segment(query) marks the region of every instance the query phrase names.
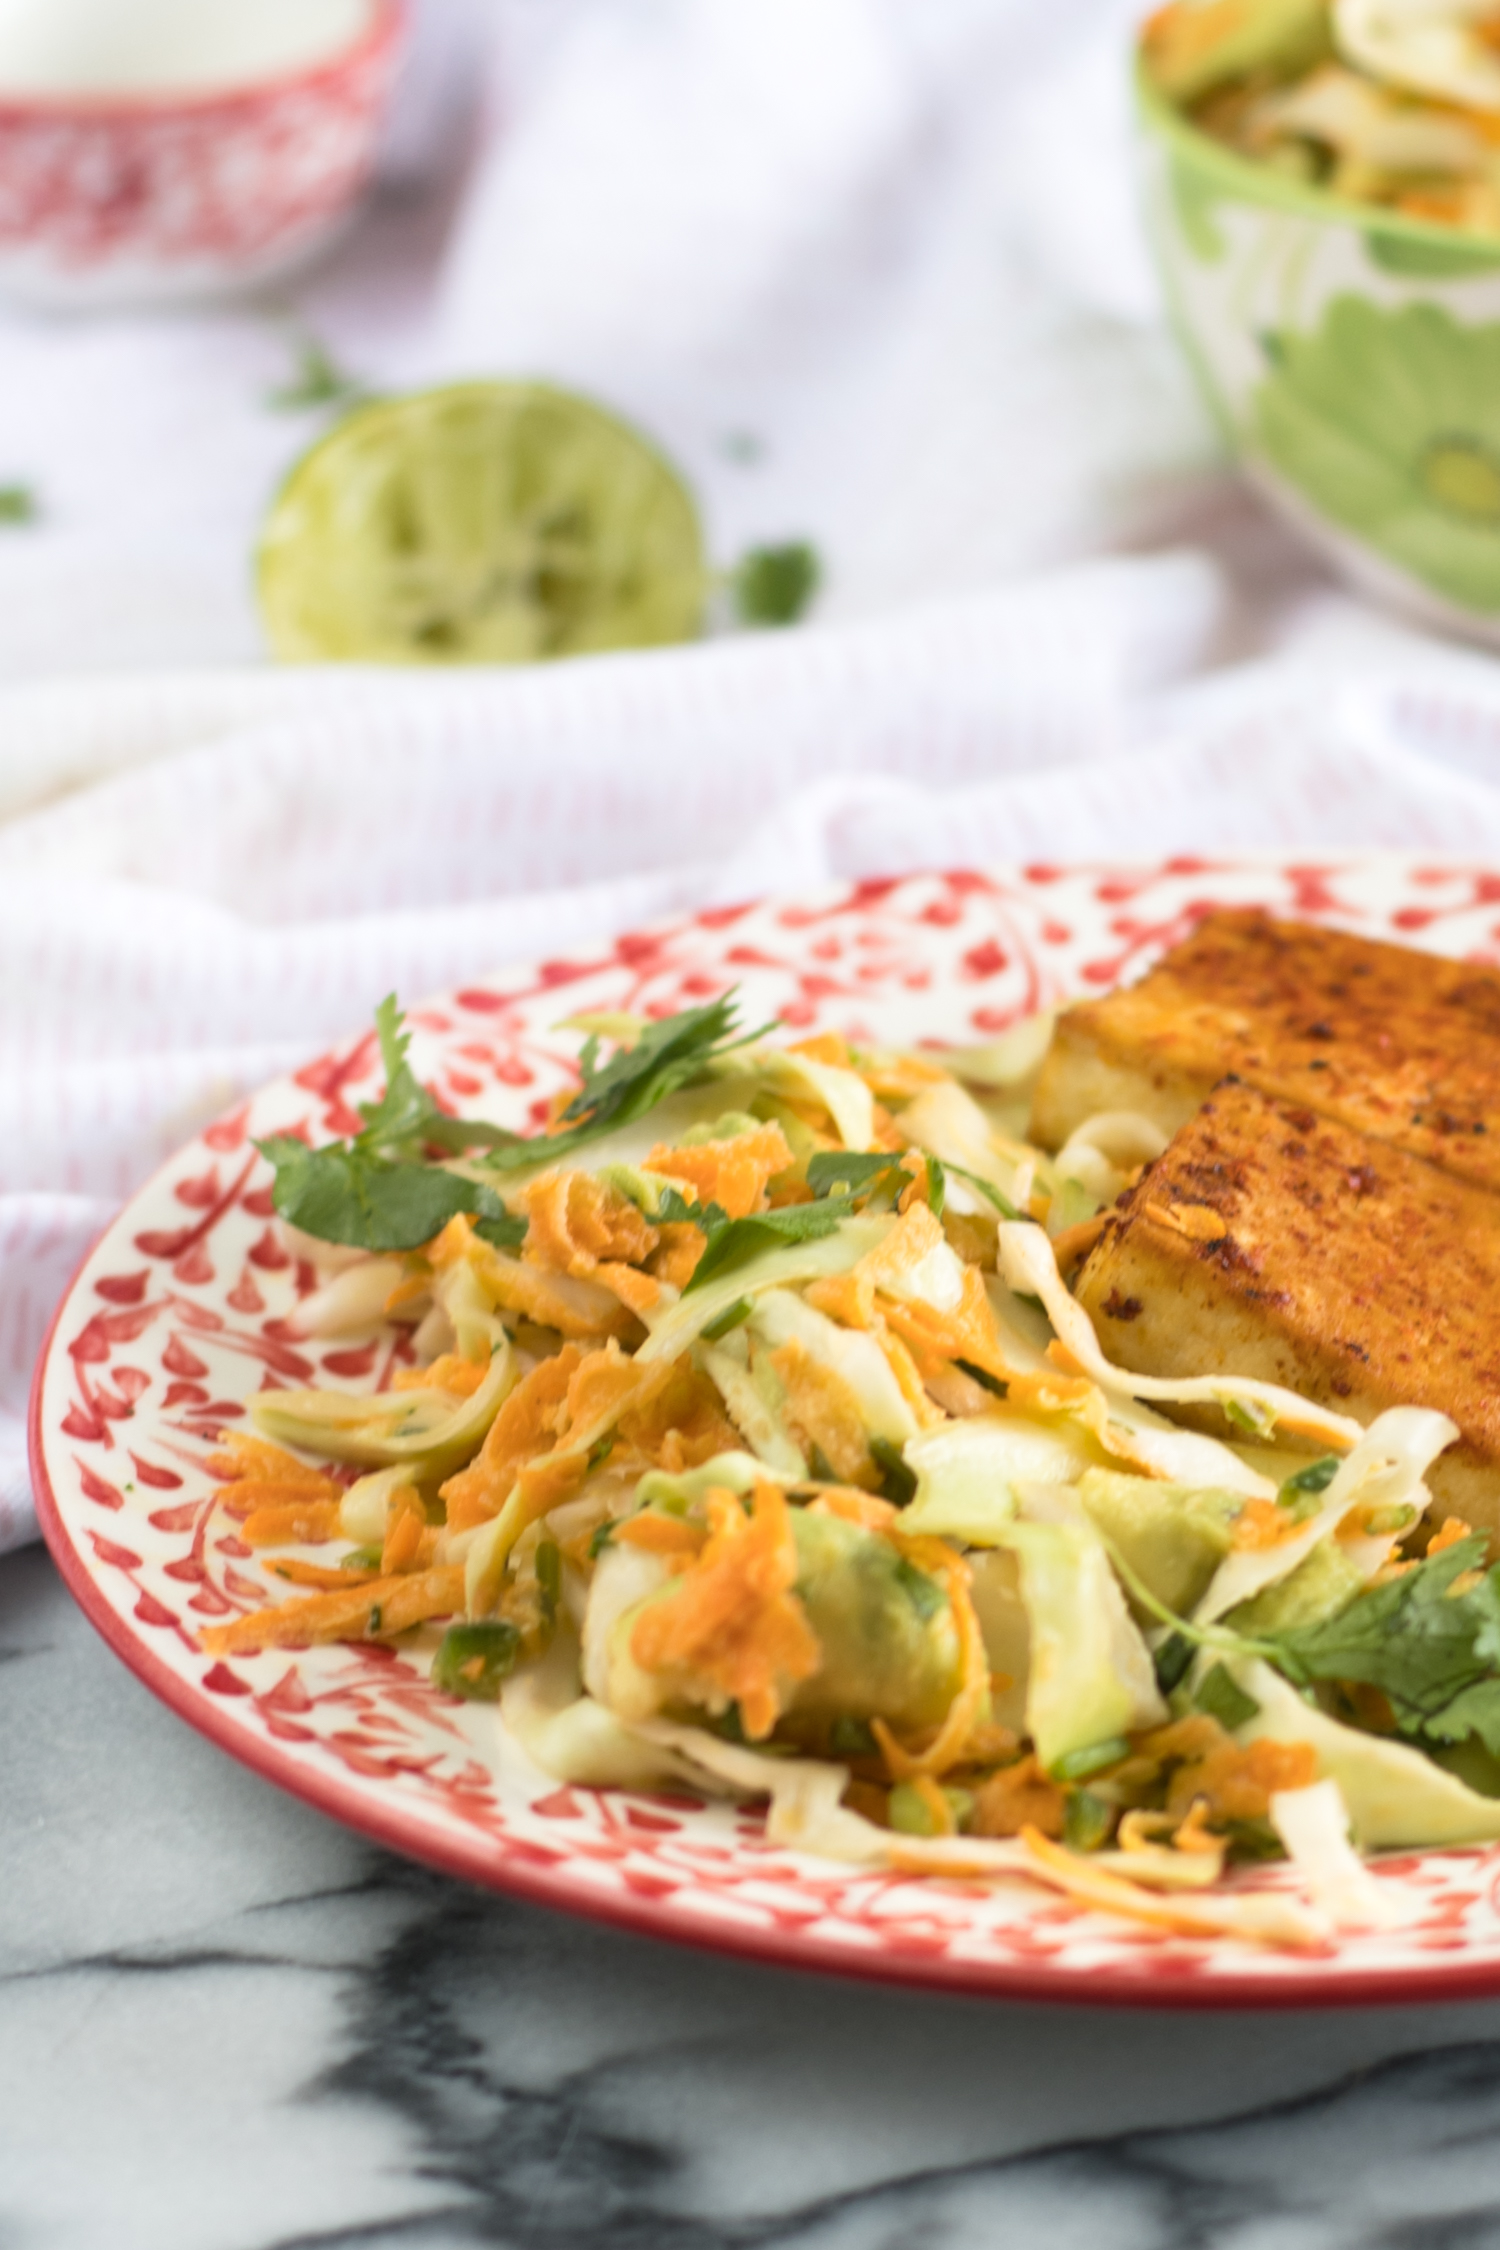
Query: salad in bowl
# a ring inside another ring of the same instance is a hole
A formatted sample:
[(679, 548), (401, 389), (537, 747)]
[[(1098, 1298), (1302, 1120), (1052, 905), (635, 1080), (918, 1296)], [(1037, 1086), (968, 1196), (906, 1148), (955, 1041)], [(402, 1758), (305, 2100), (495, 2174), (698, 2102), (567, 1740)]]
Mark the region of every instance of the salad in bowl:
[(1141, 32), (1137, 78), (1148, 221), (1171, 312), (1211, 408), (1250, 477), (1348, 576), (1427, 621), (1489, 640), (1500, 636), (1500, 17), (1477, 0), (1169, 0)]

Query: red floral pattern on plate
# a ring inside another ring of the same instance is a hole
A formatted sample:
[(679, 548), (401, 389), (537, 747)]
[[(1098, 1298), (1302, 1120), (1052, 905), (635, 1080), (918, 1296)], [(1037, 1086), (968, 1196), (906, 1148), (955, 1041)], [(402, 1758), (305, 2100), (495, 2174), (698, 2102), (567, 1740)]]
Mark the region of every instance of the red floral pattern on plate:
[[(277, 1242), (255, 1137), (272, 1130), (339, 1133), (379, 1077), (374, 1043), (365, 1033), (210, 1127), (133, 1200), (91, 1254), (62, 1305), (33, 1390), (31, 1459), (46, 1536), (74, 1592), (125, 1661), (184, 1716), (259, 1772), (393, 1847), (490, 1886), (704, 1946), (896, 1981), (1077, 2000), (1274, 2005), (1448, 1997), (1500, 1990), (1500, 1846), (1386, 1858), (1377, 1872), (1410, 1909), (1403, 1926), (1297, 1955), (1166, 1938), (1102, 1918), (1020, 1885), (994, 1890), (849, 1869), (766, 1847), (757, 1812), (684, 1799), (558, 1787), (506, 1740), (494, 1709), (455, 1704), (432, 1688), (421, 1652), (361, 1645), (211, 1661), (198, 1645), (201, 1627), (281, 1591), (217, 1507), (205, 1459), (254, 1389), (318, 1379), (364, 1388), (387, 1377), (389, 1350), (289, 1338), (282, 1323), (312, 1279)], [(586, 1008), (668, 1013), (739, 984), (748, 1015), (890, 1043), (944, 1044), (990, 1036), (1037, 1009), (1135, 974), (1214, 904), (1255, 903), (1476, 960), (1500, 961), (1500, 886), (1492, 870), (1399, 859), (1175, 862), (1151, 868), (1050, 868), (924, 876), (683, 918), (558, 961), (482, 980), (413, 1013), (415, 1066), (441, 1099), (516, 1126), (536, 1117), (570, 1077), (570, 1045), (553, 1031), (559, 1017)], [(1243, 1878), (1251, 1889), (1285, 1881), (1274, 1869)]]

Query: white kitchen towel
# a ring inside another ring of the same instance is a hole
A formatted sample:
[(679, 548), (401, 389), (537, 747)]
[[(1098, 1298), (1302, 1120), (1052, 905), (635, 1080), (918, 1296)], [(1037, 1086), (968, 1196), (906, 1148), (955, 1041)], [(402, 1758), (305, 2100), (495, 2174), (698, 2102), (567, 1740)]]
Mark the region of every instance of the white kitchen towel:
[(185, 681), (18, 696), (0, 704), (0, 737), (13, 749), (15, 815), (0, 828), (0, 1547), (34, 1535), (22, 1426), (30, 1369), (65, 1277), (119, 1200), (218, 1108), (361, 1024), (387, 990), (413, 999), (499, 965), (566, 948), (684, 906), (928, 866), (1341, 845), (1500, 856), (1500, 690), (1487, 664), (1433, 652), (1392, 672), (1278, 664), (1194, 684), (1223, 616), (1216, 573), (1199, 557), (1104, 565), (870, 624), (455, 682), (307, 678), (301, 690)]

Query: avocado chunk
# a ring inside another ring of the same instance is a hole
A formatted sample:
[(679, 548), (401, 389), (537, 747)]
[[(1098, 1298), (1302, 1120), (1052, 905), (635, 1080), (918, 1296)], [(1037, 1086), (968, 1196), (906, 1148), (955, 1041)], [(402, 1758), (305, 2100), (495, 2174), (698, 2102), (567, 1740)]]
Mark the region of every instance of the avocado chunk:
[(1203, 1596), (1230, 1546), (1232, 1521), (1242, 1502), (1226, 1491), (1195, 1489), (1121, 1472), (1093, 1468), (1084, 1474), (1077, 1491), (1087, 1515), (1155, 1600), (1181, 1616), (1190, 1612)]
[(1285, 1578), (1270, 1585), (1228, 1613), (1222, 1622), (1231, 1629), (1253, 1639), (1320, 1623), (1340, 1613), (1365, 1586), (1359, 1570), (1334, 1539), (1325, 1536)]

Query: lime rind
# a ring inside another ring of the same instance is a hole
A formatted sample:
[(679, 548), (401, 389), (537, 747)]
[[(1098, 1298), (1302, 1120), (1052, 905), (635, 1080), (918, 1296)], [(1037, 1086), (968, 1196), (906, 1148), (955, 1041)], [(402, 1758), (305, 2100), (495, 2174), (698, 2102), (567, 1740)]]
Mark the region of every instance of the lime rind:
[(538, 383), (486, 381), (374, 402), (352, 412), (296, 465), (271, 510), (257, 561), (261, 604), (273, 651), (286, 661), (521, 662), (595, 651), (666, 644), (697, 636), (710, 580), (695, 503), (677, 473), (636, 431), (590, 402)]

